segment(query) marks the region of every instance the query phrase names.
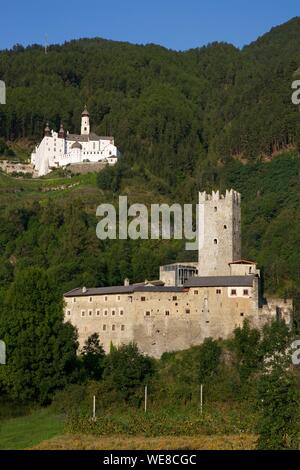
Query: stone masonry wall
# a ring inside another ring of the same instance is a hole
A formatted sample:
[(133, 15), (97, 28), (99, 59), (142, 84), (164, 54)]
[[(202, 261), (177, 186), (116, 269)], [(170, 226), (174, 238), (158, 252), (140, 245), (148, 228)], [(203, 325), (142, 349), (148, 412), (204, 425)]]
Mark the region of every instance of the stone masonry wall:
[[(247, 317), (253, 325), (260, 324), (261, 309), (257, 309), (257, 301), (255, 291), (248, 287), (248, 295), (243, 295), (243, 288), (220, 288), (210, 287), (208, 288), (191, 288), (181, 292), (135, 292), (131, 294), (117, 294), (90, 296), (80, 296), (75, 298), (65, 297), (65, 320), (70, 322), (78, 328), (81, 348), (86, 340), (94, 331), (98, 333), (105, 350), (109, 351), (111, 343), (115, 345), (125, 344), (133, 341), (137, 343), (141, 351), (155, 357), (160, 357), (163, 352), (181, 350), (196, 345), (201, 344), (206, 337), (211, 337), (215, 339), (229, 337), (237, 326), (241, 326)], [(238, 295), (231, 295), (231, 289), (235, 289)]]

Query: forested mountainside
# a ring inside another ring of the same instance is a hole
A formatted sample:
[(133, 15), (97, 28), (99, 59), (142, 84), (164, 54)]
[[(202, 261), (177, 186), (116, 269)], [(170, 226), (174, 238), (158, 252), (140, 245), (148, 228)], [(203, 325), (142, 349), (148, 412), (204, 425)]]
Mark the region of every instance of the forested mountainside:
[(226, 162), (233, 156), (250, 160), (271, 155), (295, 143), (300, 134), (298, 109), (291, 101), (291, 84), (300, 66), (300, 18), (295, 18), (285, 24), (275, 28), (252, 44), (240, 50), (228, 44), (217, 43), (184, 52), (176, 52), (152, 44), (144, 46), (98, 39), (75, 40), (61, 45), (50, 45), (46, 55), (43, 46), (35, 45), (25, 48), (17, 45), (11, 50), (0, 51), (0, 76), (8, 86), (7, 105), (0, 110), (0, 134), (7, 140), (22, 137), (40, 139), (46, 119), (56, 129), (61, 121), (71, 130), (79, 129), (80, 114), (84, 103), (88, 105), (94, 130), (100, 134), (112, 134), (129, 162), (143, 162), (153, 172), (174, 183), (174, 177), (193, 173), (207, 162)]
[(46, 192), (47, 187), (72, 184), (57, 175), (34, 181), (24, 181), (0, 175), (0, 284), (4, 291), (20, 271), (25, 274), (31, 266), (43, 268), (52, 276), (60, 292), (79, 285), (103, 285), (121, 283), (126, 276), (135, 281), (157, 277), (159, 264), (196, 257), (196, 253), (184, 252), (183, 242), (100, 242), (95, 236), (95, 208), (102, 201), (116, 201), (118, 194), (126, 194), (137, 202), (196, 202), (198, 190), (233, 187), (243, 193), (243, 257), (257, 259), (266, 274), (266, 291), (296, 298), (300, 291), (300, 216), (299, 161), (300, 123), (299, 108), (291, 103), (291, 84), (300, 72), (300, 18), (295, 18), (265, 35), (241, 50), (228, 44), (218, 43), (183, 52), (176, 52), (152, 44), (144, 46), (98, 39), (83, 39), (49, 47), (46, 55), (43, 46), (35, 45), (25, 48), (18, 45), (11, 50), (0, 51), (0, 77), (7, 83), (7, 104), (0, 107), (0, 137), (3, 146), (26, 141), (29, 146), (40, 140), (46, 120), (56, 129), (62, 121), (69, 131), (79, 131), (81, 111), (85, 102), (89, 108), (93, 130), (101, 135), (112, 134), (122, 153), (121, 164), (90, 177), (73, 177), (77, 187)]

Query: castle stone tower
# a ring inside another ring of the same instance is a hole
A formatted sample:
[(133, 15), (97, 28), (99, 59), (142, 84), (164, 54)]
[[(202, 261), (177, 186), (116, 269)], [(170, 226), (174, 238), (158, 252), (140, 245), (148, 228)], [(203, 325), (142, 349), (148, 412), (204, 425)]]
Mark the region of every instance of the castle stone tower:
[(81, 135), (89, 135), (90, 133), (90, 126), (89, 117), (89, 113), (86, 106), (85, 107), (83, 113), (82, 111), (81, 126)]
[(199, 214), (198, 232), (199, 254), (199, 276), (221, 276), (230, 275), (230, 268), (228, 263), (241, 259), (241, 211), (240, 207), (241, 195), (237, 192), (231, 189), (229, 192), (227, 189), (225, 195), (220, 195), (219, 191), (214, 192), (210, 195), (205, 192), (199, 193)]

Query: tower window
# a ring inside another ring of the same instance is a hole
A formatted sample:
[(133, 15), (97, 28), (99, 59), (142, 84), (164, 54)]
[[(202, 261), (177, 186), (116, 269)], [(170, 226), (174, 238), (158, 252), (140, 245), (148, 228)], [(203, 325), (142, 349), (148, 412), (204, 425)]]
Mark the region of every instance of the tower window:
[(224, 229), (227, 229), (227, 225), (224, 225)]
[(216, 213), (217, 211), (217, 207), (215, 205), (214, 210)]
[(217, 245), (218, 244), (218, 240), (216, 239), (214, 239), (214, 244)]

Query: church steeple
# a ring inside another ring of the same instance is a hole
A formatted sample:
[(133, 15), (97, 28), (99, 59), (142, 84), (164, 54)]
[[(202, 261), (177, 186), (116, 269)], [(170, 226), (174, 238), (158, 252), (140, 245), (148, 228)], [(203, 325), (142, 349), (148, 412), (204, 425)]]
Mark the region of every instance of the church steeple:
[(81, 122), (81, 135), (89, 135), (90, 133), (90, 132), (89, 113), (87, 109), (87, 108), (86, 104), (85, 107), (82, 113)]
[(65, 131), (62, 123), (61, 122), (60, 129), (58, 135), (59, 138), (65, 138)]
[(47, 121), (44, 131), (44, 136), (48, 136), (47, 137), (51, 136), (51, 132), (50, 129), (49, 124)]

